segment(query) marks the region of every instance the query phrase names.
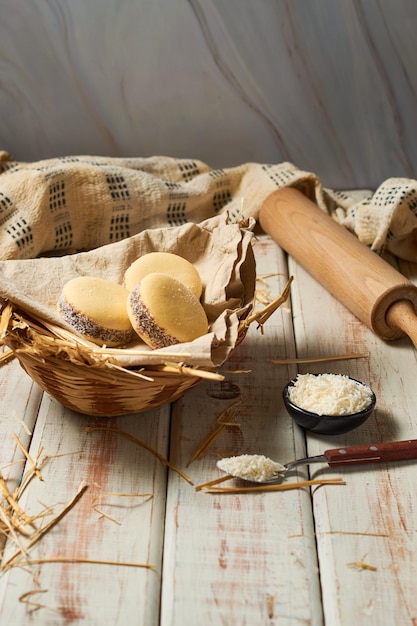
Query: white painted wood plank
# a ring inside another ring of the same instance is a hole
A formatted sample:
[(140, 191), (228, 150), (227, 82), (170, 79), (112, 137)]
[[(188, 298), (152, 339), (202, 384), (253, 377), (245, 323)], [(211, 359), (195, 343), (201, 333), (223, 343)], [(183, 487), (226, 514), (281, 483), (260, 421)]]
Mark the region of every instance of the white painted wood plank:
[[(17, 445), (13, 437), (14, 433), (24, 445), (28, 444), (36, 419), (42, 395), (40, 390), (27, 375), (20, 366), (17, 360), (13, 360), (0, 368), (0, 430), (1, 434), (0, 463), (0, 470), (4, 478), (17, 480), (22, 471), (22, 465), (18, 466), (18, 460), (23, 458), (23, 454), (19, 454)], [(9, 465), (16, 460), (16, 465)]]
[[(310, 496), (306, 490), (267, 494), (215, 495), (192, 491), (171, 474), (169, 481), (164, 558), (161, 626), (186, 626), (199, 623), (207, 625), (234, 624), (322, 624), (322, 618)], [(303, 434), (295, 430), (282, 406), (281, 389), (294, 370), (293, 366), (282, 367), (271, 365), (271, 358), (294, 356), (293, 338), (290, 313), (285, 305), (266, 323), (263, 337), (254, 327), (224, 369), (228, 381), (219, 389), (209, 382), (187, 394), (177, 406), (174, 414), (171, 450), (173, 461), (183, 467), (189, 460), (197, 443), (201, 442), (223, 410), (233, 402), (233, 390), (240, 392), (241, 407), (238, 414), (239, 429), (229, 427), (216, 442), (204, 460), (192, 463), (188, 469), (196, 485), (220, 475), (214, 464), (219, 456), (246, 453), (262, 453), (282, 461), (287, 461), (305, 453)], [(259, 274), (279, 271), (281, 275), (267, 281), (273, 295), (282, 290), (286, 275), (285, 261), (278, 247), (261, 237), (255, 248)], [(251, 369), (249, 374), (233, 374), (234, 369)]]
[[(56, 516), (74, 496), (83, 482), (89, 486), (83, 497), (69, 513), (30, 550), (30, 559), (44, 559), (65, 557), (133, 563), (150, 563), (156, 566), (155, 570), (115, 565), (60, 563), (45, 563), (24, 568), (14, 568), (0, 578), (0, 618), (3, 624), (27, 625), (30, 612), (30, 623), (44, 626), (74, 623), (99, 624), (108, 623), (114, 625), (130, 623), (158, 624), (166, 485), (166, 467), (145, 449), (117, 434), (103, 431), (85, 432), (85, 426), (109, 426), (121, 429), (146, 441), (166, 457), (168, 448), (169, 420), (169, 407), (142, 414), (101, 421), (72, 413), (45, 395), (40, 410), (30, 451), (33, 458), (41, 446), (50, 458), (42, 470), (43, 481), (33, 480), (21, 501), (24, 510), (33, 515), (52, 506), (52, 514), (46, 517), (45, 522)], [(41, 591), (27, 599), (45, 606), (35, 611), (19, 600), (22, 595), (35, 590)], [(149, 493), (151, 497), (106, 496), (106, 494), (126, 494)], [(8, 542), (6, 560), (16, 547)], [(110, 516), (111, 520), (94, 510), (94, 505)]]
[[(28, 447), (36, 420), (41, 400), (42, 393), (26, 374), (15, 359), (0, 367), (0, 435), (1, 439), (0, 452), (0, 474), (7, 482), (8, 488), (12, 492), (18, 484), (24, 468), (25, 460), (24, 455), (18, 444), (19, 440), (26, 449)], [(5, 537), (0, 534), (0, 552), (5, 544)]]
[[(314, 493), (314, 511), (322, 588), (325, 623), (334, 626), (371, 623), (383, 626), (415, 623), (417, 618), (417, 599), (414, 586), (417, 574), (417, 544), (415, 540), (417, 504), (416, 461), (398, 464), (359, 466), (346, 469), (324, 467), (323, 473), (314, 466), (314, 474), (333, 476), (343, 475), (347, 482), (342, 492), (318, 489)], [(377, 393), (377, 408), (373, 416), (358, 429), (344, 435), (329, 437), (314, 435), (308, 436), (308, 453), (313, 455), (322, 453), (325, 449), (355, 444), (417, 438), (416, 351), (407, 338), (392, 342), (384, 342), (378, 338), (326, 292), (303, 270), (292, 264), (295, 280), (293, 299), (295, 326), (299, 356), (328, 355), (345, 351), (369, 352), (369, 359), (300, 367), (300, 371), (344, 373), (368, 382)], [(348, 565), (355, 562), (363, 562), (377, 569), (361, 570)]]
[[(297, 624), (303, 621), (318, 626), (324, 625), (413, 623), (417, 614), (414, 586), (417, 558), (415, 542), (416, 463), (336, 470), (325, 467), (319, 476), (345, 476), (346, 486), (317, 488), (313, 493), (314, 524), (310, 493), (306, 490), (271, 494), (215, 495), (199, 492), (171, 471), (166, 499), (166, 470), (150, 453), (113, 433), (84, 431), (87, 425), (112, 425), (145, 440), (166, 456), (171, 446), (171, 461), (189, 473), (196, 485), (220, 474), (214, 466), (218, 455), (258, 451), (283, 462), (305, 454), (304, 432), (294, 426), (282, 407), (281, 388), (296, 373), (296, 366), (273, 366), (269, 360), (294, 356), (291, 314), (286, 305), (267, 322), (264, 336), (254, 326), (225, 368), (226, 384), (202, 383), (175, 405), (171, 436), (168, 407), (153, 412), (106, 421), (75, 415), (45, 395), (40, 405), (41, 393), (15, 363), (0, 369), (2, 466), (20, 457), (12, 435), (15, 431), (25, 445), (31, 439), (19, 419), (35, 430), (30, 450), (34, 457), (41, 446), (51, 458), (42, 470), (43, 481), (33, 480), (21, 503), (32, 514), (50, 505), (55, 514), (67, 504), (84, 481), (91, 486), (72, 511), (30, 551), (31, 558), (70, 556), (125, 562), (152, 562), (156, 571), (97, 564), (41, 564), (25, 570), (15, 568), (0, 578), (0, 619), (1, 623), (57, 625), (68, 623), (142, 623), (166, 626), (205, 624)], [(350, 374), (372, 384), (379, 398), (376, 412), (365, 425), (349, 434), (335, 437), (308, 435), (308, 453), (313, 454), (340, 445), (416, 437), (417, 394), (415, 387), (416, 352), (407, 339), (389, 343), (379, 340), (299, 268), (291, 264), (295, 279), (292, 300), (298, 357), (369, 351), (369, 359), (300, 366), (300, 371), (330, 371)], [(219, 414), (234, 401), (236, 390), (242, 403), (238, 416), (239, 428), (228, 426), (205, 459), (185, 466)], [(261, 274), (280, 271), (282, 275), (267, 280), (272, 296), (283, 288), (286, 265), (279, 249), (261, 236), (255, 248)], [(108, 493), (153, 493), (153, 499), (107, 498), (97, 506), (122, 524), (102, 517), (92, 508), (97, 495)], [(41, 592), (28, 598), (46, 606), (37, 610), (19, 601), (22, 594), (36, 590)], [(21, 464), (10, 465), (11, 484), (20, 476)], [(360, 571), (348, 566), (357, 560), (377, 569)], [(403, 268), (415, 280), (415, 267), (404, 264)], [(249, 368), (252, 373), (234, 373)]]

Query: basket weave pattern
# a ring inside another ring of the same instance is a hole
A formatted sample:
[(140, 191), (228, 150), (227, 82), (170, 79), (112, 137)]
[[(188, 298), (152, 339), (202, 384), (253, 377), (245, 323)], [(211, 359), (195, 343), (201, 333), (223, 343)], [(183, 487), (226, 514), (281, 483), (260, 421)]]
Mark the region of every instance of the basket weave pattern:
[(151, 380), (139, 379), (127, 370), (113, 370), (106, 367), (94, 367), (84, 364), (76, 364), (51, 356), (41, 359), (27, 351), (18, 353), (20, 364), (33, 380), (45, 391), (69, 409), (92, 416), (106, 416), (111, 417), (145, 411), (173, 401), (201, 380), (200, 378), (156, 370), (145, 372)]
[[(176, 400), (185, 392), (205, 378), (222, 381), (224, 377), (208, 369), (196, 369), (172, 362), (167, 364), (129, 369), (119, 366), (116, 359), (104, 350), (98, 354), (81, 345), (75, 336), (65, 341), (48, 328), (16, 308), (9, 302), (3, 302), (0, 325), (0, 343), (7, 347), (19, 361), (21, 366), (40, 388), (71, 410), (88, 415), (102, 417), (111, 417), (147, 411)], [(291, 278), (279, 297), (275, 299), (260, 311), (255, 313), (247, 310), (240, 322), (235, 349), (244, 339), (251, 324), (255, 322), (261, 327), (275, 310), (289, 297)]]
[[(8, 304), (3, 310), (1, 323), (2, 333), (1, 341), (18, 359), (23, 369), (37, 383), (39, 387), (68, 408), (77, 412), (93, 416), (110, 417), (146, 411), (176, 400), (186, 391), (200, 382), (202, 378), (211, 377), (221, 381), (222, 377), (209, 370), (197, 370), (180, 364), (174, 363), (130, 369), (120, 367), (113, 356), (99, 355), (90, 352), (74, 338), (68, 342), (55, 335), (48, 329)], [(237, 345), (244, 339), (248, 327), (242, 319)]]

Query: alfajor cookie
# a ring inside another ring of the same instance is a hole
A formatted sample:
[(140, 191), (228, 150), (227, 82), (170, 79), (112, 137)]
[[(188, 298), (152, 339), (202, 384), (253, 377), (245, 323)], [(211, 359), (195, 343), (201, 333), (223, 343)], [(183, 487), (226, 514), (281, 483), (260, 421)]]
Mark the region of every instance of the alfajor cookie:
[(197, 298), (200, 298), (202, 293), (202, 282), (199, 273), (193, 264), (186, 259), (176, 254), (165, 252), (151, 252), (140, 257), (129, 266), (126, 271), (124, 277), (124, 285), (130, 291), (147, 275), (151, 273), (162, 273), (167, 274), (177, 279), (189, 288)]
[(129, 293), (124, 287), (118, 284), (98, 277), (81, 276), (70, 280), (64, 286), (57, 304), (58, 311), (61, 317), (77, 332), (98, 345), (117, 346), (126, 344), (133, 339), (135, 335), (127, 313), (127, 301)]
[(161, 273), (152, 273), (145, 276), (140, 283), (133, 288), (129, 295), (127, 309), (130, 320), (135, 331), (146, 344), (153, 348), (161, 348), (180, 343), (189, 342), (208, 332), (208, 321), (203, 307), (198, 298), (180, 281), (167, 274)]

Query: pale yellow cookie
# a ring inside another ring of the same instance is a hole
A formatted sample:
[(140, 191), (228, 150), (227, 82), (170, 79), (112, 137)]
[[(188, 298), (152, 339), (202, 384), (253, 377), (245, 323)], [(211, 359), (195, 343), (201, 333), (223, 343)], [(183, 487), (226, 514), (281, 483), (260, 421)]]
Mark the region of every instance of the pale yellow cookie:
[(176, 254), (165, 252), (151, 252), (140, 257), (129, 266), (124, 275), (124, 285), (130, 291), (147, 275), (151, 273), (162, 273), (167, 274), (175, 278), (187, 286), (194, 294), (199, 299), (202, 293), (202, 282), (199, 273), (193, 264), (186, 259)]
[(204, 309), (199, 300), (188, 287), (178, 280), (167, 274), (159, 273), (151, 273), (144, 277), (140, 283), (133, 288), (128, 299), (128, 315), (136, 332), (146, 344), (153, 348), (161, 348), (180, 343), (192, 341), (208, 332), (208, 322)]
[(77, 332), (98, 345), (117, 346), (125, 344), (132, 340), (135, 335), (127, 313), (127, 301), (129, 293), (124, 287), (118, 284), (98, 277), (80, 276), (67, 282), (64, 286), (57, 305), (60, 316)]

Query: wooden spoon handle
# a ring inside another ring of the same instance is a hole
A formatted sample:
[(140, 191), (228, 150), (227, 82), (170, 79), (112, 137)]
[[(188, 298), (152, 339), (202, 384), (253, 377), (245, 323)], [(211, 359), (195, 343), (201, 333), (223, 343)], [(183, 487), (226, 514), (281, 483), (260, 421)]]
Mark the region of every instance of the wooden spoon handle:
[[(335, 221), (328, 214), (295, 188), (284, 188), (276, 191), (268, 196), (260, 210), (259, 221), (263, 229), (290, 255), (298, 262), (331, 293), (379, 336), (385, 339), (395, 339), (405, 334), (409, 335), (417, 346), (417, 318), (415, 311), (417, 304), (417, 288), (393, 267), (359, 241), (357, 237)], [(411, 306), (405, 308), (397, 305), (405, 301)], [(391, 309), (388, 323), (386, 312)]]
[(382, 463), (394, 461), (417, 459), (417, 440), (407, 440), (403, 441), (398, 441), (376, 444), (353, 446), (328, 450), (324, 454), (324, 455), (329, 466), (336, 466), (348, 464)]

